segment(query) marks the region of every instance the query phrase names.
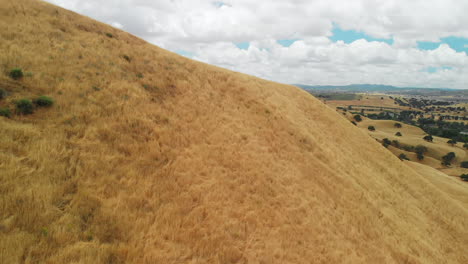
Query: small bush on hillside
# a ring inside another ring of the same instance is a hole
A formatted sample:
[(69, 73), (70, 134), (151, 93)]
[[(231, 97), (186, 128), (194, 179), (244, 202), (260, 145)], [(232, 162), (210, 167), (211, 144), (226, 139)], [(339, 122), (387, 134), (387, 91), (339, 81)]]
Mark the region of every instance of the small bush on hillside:
[(457, 143), (456, 140), (451, 139), (447, 141), (447, 143), (453, 146)]
[(355, 121), (351, 121), (351, 123), (355, 125), (356, 127), (357, 125), (357, 123)]
[(17, 112), (24, 115), (31, 114), (32, 114), (34, 110), (33, 103), (28, 99), (22, 99), (15, 102)]
[(468, 149), (468, 143), (464, 143), (463, 146), (465, 149)]
[(6, 91), (5, 90), (0, 88), (0, 100), (6, 97)]
[(392, 143), (392, 145), (398, 148), (400, 147), (399, 141), (397, 140), (393, 140)]
[(362, 120), (361, 115), (358, 114), (354, 116), (354, 120), (358, 122), (361, 122)]
[(375, 131), (375, 127), (373, 126), (368, 126), (368, 130), (371, 131)]
[(450, 152), (446, 154), (446, 155), (442, 157), (442, 165), (446, 166), (450, 166), (451, 164), (451, 163), (456, 156), (454, 152)]
[(401, 137), (402, 136), (401, 132), (398, 132), (394, 135), (396, 136), (400, 136)]
[(0, 116), (3, 116), (9, 118), (11, 117), (11, 112), (9, 108), (0, 108)]
[(395, 123), (394, 126), (396, 128), (400, 128), (403, 126), (399, 123)]
[(20, 79), (24, 76), (23, 73), (22, 69), (18, 68), (15, 68), (11, 70), (9, 74), (10, 77), (15, 80), (19, 80)]
[(468, 174), (463, 174), (460, 176), (463, 181), (468, 181)]
[(401, 160), (411, 160), (403, 153), (402, 153), (397, 157)]
[(41, 96), (33, 100), (35, 105), (37, 105), (39, 107), (49, 107), (53, 105), (54, 103), (53, 99), (47, 96)]
[(126, 61), (130, 62), (131, 60), (131, 58), (127, 55), (123, 55), (123, 57)]
[(390, 145), (391, 145), (391, 141), (387, 138), (384, 138), (382, 141), (382, 145), (386, 148)]
[(460, 164), (462, 168), (468, 168), (468, 161), (462, 161), (464, 162), (460, 162), (462, 163)]
[(433, 141), (433, 137), (431, 135), (427, 135), (423, 137), (424, 140), (430, 142), (431, 142)]
[(106, 33), (106, 36), (110, 38), (113, 38), (113, 34), (109, 33)]

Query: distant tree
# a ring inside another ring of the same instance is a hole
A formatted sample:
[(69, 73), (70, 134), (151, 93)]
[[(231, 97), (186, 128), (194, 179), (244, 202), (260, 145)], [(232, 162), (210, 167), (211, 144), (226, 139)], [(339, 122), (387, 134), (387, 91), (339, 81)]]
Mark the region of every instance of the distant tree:
[(468, 168), (468, 161), (464, 161), (460, 163), (460, 166), (463, 168)]
[(392, 143), (392, 145), (398, 148), (400, 147), (399, 141), (397, 140), (393, 140)]
[(397, 157), (401, 160), (411, 160), (403, 153), (402, 153)]
[(442, 165), (446, 166), (450, 166), (451, 164), (451, 163), (456, 156), (454, 152), (450, 152), (446, 154), (446, 155), (442, 157)]
[(396, 128), (400, 128), (403, 126), (399, 123), (395, 123), (394, 126)]
[(456, 140), (452, 139), (448, 140), (447, 143), (451, 145), (452, 146), (453, 146), (457, 143)]
[(424, 158), (424, 153), (428, 151), (427, 147), (426, 147), (422, 145), (418, 145), (415, 147), (415, 151), (417, 155), (418, 160), (423, 160)]
[(433, 142), (433, 137), (431, 135), (427, 135), (423, 137), (424, 140), (429, 142)]
[(361, 122), (362, 120), (361, 115), (358, 114), (354, 116), (354, 120), (358, 122)]
[(368, 130), (371, 131), (375, 131), (375, 127), (371, 125), (372, 126), (368, 126)]
[(460, 176), (463, 181), (468, 181), (468, 174), (463, 174)]
[(386, 148), (390, 145), (391, 145), (391, 141), (387, 138), (384, 138), (382, 141), (382, 145)]
[(400, 136), (401, 137), (402, 136), (401, 132), (398, 132), (394, 135), (396, 136)]
[(463, 146), (465, 149), (468, 149), (468, 143), (464, 143)]

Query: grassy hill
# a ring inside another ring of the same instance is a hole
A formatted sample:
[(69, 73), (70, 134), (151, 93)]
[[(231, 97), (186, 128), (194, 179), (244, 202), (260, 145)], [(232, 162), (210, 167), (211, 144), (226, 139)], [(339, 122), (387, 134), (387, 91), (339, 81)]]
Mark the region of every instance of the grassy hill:
[[(381, 141), (385, 138), (387, 138), (391, 141), (398, 141), (399, 147), (394, 146), (389, 146), (389, 149), (396, 155), (403, 153), (413, 161), (418, 162), (443, 171), (452, 176), (459, 176), (464, 173), (468, 173), (468, 169), (462, 168), (460, 167), (460, 163), (468, 160), (467, 150), (463, 147), (463, 143), (459, 143), (451, 145), (446, 142), (450, 139), (433, 136), (433, 142), (427, 142), (422, 138), (427, 134), (421, 129), (415, 126), (404, 124), (390, 120), (374, 120), (363, 117), (363, 121), (358, 123), (358, 126), (364, 130), (368, 130), (368, 126), (373, 126), (376, 131), (368, 131), (368, 132), (372, 137)], [(415, 147), (417, 146), (423, 146), (427, 148), (427, 152), (424, 153), (424, 160), (418, 160), (414, 150), (405, 150), (405, 147)], [(455, 158), (451, 163), (450, 168), (441, 164), (442, 162), (442, 157), (450, 152), (455, 152)], [(403, 126), (400, 128), (395, 127), (395, 123), (399, 123)], [(400, 132), (401, 136), (395, 135)]]
[[(271, 82), (193, 61), (149, 44), (129, 34), (82, 16), (42, 2), (29, 0), (10, 1), (0, 0), (0, 87), (7, 92), (0, 105), (13, 111), (11, 118), (0, 117), (0, 263), (467, 263), (465, 251), (468, 239), (467, 187), (458, 181), (421, 175), (387, 151), (376, 141), (306, 92), (294, 87)], [(36, 98), (43, 95), (53, 98), (54, 104), (49, 107), (36, 107), (31, 115), (21, 115), (15, 108), (15, 100)], [(24, 76), (14, 81), (9, 75), (13, 68), (21, 68)]]

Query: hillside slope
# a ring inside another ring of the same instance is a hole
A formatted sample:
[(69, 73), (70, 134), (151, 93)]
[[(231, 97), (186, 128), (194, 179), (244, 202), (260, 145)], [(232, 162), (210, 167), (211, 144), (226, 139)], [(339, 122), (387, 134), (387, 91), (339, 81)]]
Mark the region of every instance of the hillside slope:
[[(438, 189), (439, 180), (420, 175), (400, 161), (369, 136), (307, 93), (295, 87), (271, 82), (193, 61), (161, 49), (119, 30), (42, 2), (29, 0), (10, 1), (0, 0), (0, 85), (7, 93), (0, 106), (14, 109), (14, 100), (46, 95), (55, 99), (53, 107), (37, 109), (32, 115), (13, 114), (11, 118), (0, 117), (0, 263), (467, 263), (466, 246), (468, 242), (468, 206), (465, 199), (455, 199), (468, 195), (468, 189), (450, 178)], [(25, 72), (23, 79), (13, 80), (7, 74), (17, 66)], [(457, 190), (457, 196), (447, 194), (447, 190)]]

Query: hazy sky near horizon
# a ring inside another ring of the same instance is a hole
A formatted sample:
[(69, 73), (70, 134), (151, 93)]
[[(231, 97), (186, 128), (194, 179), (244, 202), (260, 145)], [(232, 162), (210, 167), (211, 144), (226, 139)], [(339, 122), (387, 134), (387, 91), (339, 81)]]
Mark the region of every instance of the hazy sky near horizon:
[(58, 5), (127, 31), (163, 48), (197, 60), (268, 79), (285, 83), (318, 84), (322, 85), (329, 84), (336, 85), (360, 83), (385, 84), (400, 86), (468, 88), (468, 0), (292, 0), (288, 1), (262, 0), (227, 0), (221, 1), (199, 0), (46, 0)]

